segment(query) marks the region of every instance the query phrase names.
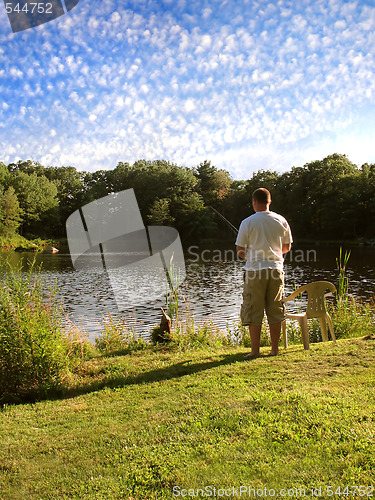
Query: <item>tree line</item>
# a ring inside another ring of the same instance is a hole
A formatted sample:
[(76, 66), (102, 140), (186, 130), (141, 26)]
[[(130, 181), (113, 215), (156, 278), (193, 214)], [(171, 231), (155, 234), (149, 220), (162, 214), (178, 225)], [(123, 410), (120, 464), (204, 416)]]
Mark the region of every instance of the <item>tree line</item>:
[(306, 239), (373, 239), (375, 235), (375, 164), (365, 164), (359, 167), (352, 163), (345, 155), (333, 154), (322, 159), (308, 163), (301, 167), (294, 167), (284, 173), (268, 170), (258, 170), (246, 181), (233, 180), (229, 172), (218, 168), (206, 161), (193, 168), (181, 166), (165, 160), (146, 161), (141, 159), (133, 164), (119, 162), (114, 169), (91, 172), (79, 171), (74, 167), (68, 166), (57, 167), (53, 166), (44, 167), (40, 163), (29, 160), (6, 165), (0, 162), (0, 236), (10, 237), (17, 233), (29, 238), (65, 238), (65, 221), (70, 214), (84, 205), (108, 194), (130, 188), (134, 189), (145, 225), (169, 225), (177, 228), (184, 242), (234, 238), (227, 225), (210, 207), (216, 209), (237, 227), (243, 219), (252, 213), (251, 194), (257, 187), (267, 187), (272, 193), (271, 209), (285, 216), (290, 224), (295, 238)]

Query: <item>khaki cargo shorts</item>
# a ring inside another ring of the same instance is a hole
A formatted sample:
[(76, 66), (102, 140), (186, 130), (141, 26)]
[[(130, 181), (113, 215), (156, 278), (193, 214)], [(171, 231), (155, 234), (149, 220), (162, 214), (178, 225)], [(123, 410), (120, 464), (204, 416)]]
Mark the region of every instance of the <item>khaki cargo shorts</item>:
[(243, 301), (240, 314), (242, 325), (261, 325), (263, 320), (264, 312), (265, 311), (270, 325), (280, 322), (285, 319), (285, 309), (284, 305), (281, 301), (283, 297), (284, 287), (284, 272), (276, 269), (263, 269), (259, 271), (245, 271), (243, 290)]

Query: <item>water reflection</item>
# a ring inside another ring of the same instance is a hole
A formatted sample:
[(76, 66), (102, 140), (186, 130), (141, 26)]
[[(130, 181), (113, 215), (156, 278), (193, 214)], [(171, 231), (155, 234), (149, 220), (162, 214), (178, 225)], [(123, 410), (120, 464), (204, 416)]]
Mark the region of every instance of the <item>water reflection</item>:
[[(243, 263), (234, 259), (222, 260), (214, 255), (205, 254), (204, 261), (200, 261), (195, 257), (186, 260), (186, 279), (179, 291), (180, 304), (190, 310), (196, 321), (209, 319), (220, 328), (225, 328), (238, 321), (241, 301), (243, 272)], [(63, 299), (67, 315), (81, 328), (87, 331), (92, 339), (99, 334), (103, 317), (111, 313), (115, 318), (117, 314), (116, 302), (107, 275), (98, 269), (75, 271), (71, 263), (70, 254), (39, 254), (35, 256), (37, 264), (43, 264), (43, 272), (47, 281), (52, 284), (56, 282), (60, 295)], [(295, 254), (286, 259), (285, 272), (286, 294), (291, 293), (295, 288), (311, 281), (322, 280), (330, 281), (337, 285), (336, 257), (339, 249), (317, 247), (315, 257), (307, 262), (297, 258)], [(347, 271), (352, 295), (369, 301), (374, 295), (375, 273), (375, 248), (354, 248), (350, 257)], [(148, 334), (151, 328), (160, 321), (160, 307), (165, 307), (165, 297), (155, 300), (150, 300), (140, 307), (130, 308), (122, 315), (138, 334)], [(22, 261), (25, 268), (29, 265), (27, 260), (33, 259), (32, 255), (19, 254), (12, 252), (7, 257), (14, 267)], [(118, 282), (128, 283), (133, 280), (128, 270), (124, 268)], [(132, 270), (136, 273), (142, 273), (147, 288), (147, 274), (145, 269)]]

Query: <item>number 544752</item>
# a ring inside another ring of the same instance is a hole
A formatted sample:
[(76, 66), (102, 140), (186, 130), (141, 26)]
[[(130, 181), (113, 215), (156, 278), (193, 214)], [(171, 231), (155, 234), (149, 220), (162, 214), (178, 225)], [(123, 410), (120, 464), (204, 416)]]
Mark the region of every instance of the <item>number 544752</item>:
[(22, 6), (18, 3), (14, 5), (13, 3), (6, 3), (5, 7), (8, 14), (13, 13), (32, 13), (30, 14), (37, 13), (41, 14), (48, 13), (53, 13), (52, 8), (53, 7), (52, 3), (39, 3), (29, 2), (31, 3), (26, 3)]

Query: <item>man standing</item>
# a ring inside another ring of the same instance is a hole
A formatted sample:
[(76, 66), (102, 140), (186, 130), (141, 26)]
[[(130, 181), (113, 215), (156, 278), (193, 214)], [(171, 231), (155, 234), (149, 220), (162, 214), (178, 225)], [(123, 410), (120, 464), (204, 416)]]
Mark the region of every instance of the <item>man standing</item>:
[(251, 352), (246, 357), (259, 357), (260, 337), (264, 312), (265, 310), (270, 328), (271, 348), (271, 355), (277, 355), (281, 329), (281, 323), (284, 318), (284, 306), (282, 302), (284, 286), (283, 255), (290, 250), (292, 241), (291, 231), (287, 221), (283, 216), (269, 210), (271, 199), (270, 192), (264, 188), (259, 188), (252, 194), (252, 202), (255, 213), (241, 222), (236, 242), (237, 253), (240, 258), (246, 259), (243, 293), (243, 302), (241, 308), (241, 321), (243, 325), (248, 325), (251, 339)]

